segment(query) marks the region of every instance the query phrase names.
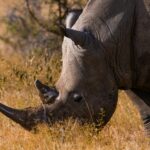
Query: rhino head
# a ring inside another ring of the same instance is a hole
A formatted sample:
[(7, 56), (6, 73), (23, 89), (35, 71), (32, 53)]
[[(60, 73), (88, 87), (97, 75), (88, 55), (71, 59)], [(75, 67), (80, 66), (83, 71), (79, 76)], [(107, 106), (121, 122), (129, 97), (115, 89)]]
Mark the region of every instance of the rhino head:
[(37, 123), (49, 120), (52, 124), (54, 121), (61, 120), (66, 118), (71, 117), (78, 119), (82, 122), (94, 122), (98, 124), (104, 125), (108, 122), (112, 115), (116, 107), (117, 100), (118, 94), (118, 90), (113, 73), (108, 64), (102, 44), (99, 42), (86, 26), (82, 27), (78, 22), (79, 26), (75, 24), (72, 28), (62, 28), (65, 37), (62, 46), (62, 58), (63, 64), (61, 74), (59, 80), (57, 81), (55, 89), (53, 88), (45, 87), (40, 81), (36, 81), (36, 85), (40, 92), (41, 97), (43, 102), (43, 105), (37, 108), (29, 108), (20, 110), (11, 108), (4, 105), (0, 103), (0, 112), (4, 114), (27, 129), (32, 129)]

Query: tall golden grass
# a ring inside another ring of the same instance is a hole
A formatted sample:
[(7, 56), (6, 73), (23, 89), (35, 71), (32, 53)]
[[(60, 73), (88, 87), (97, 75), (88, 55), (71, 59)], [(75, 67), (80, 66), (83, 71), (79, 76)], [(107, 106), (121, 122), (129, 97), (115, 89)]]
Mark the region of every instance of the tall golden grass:
[[(38, 126), (36, 131), (29, 132), (25, 130), (17, 124), (12, 121), (1, 114), (0, 115), (0, 124), (1, 128), (0, 133), (0, 149), (3, 150), (7, 149), (16, 150), (21, 150), (19, 149), (28, 150), (38, 149), (41, 150), (60, 150), (58, 149), (67, 150), (131, 150), (149, 150), (150, 146), (150, 140), (145, 136), (143, 125), (138, 112), (136, 108), (128, 98), (125, 93), (121, 91), (119, 95), (119, 99), (117, 109), (111, 120), (104, 128), (101, 132), (98, 132), (96, 128), (89, 124), (81, 126), (76, 121), (71, 119), (64, 121), (64, 123), (56, 123), (50, 127), (43, 124)], [(36, 106), (41, 103), (36, 90), (34, 86), (34, 80), (38, 78), (49, 84), (53, 84), (58, 79), (60, 70), (61, 63), (58, 61), (60, 56), (59, 54), (54, 54), (48, 63), (43, 60), (45, 60), (43, 56), (36, 56), (28, 58), (29, 57), (24, 58), (24, 56), (19, 54), (14, 54), (8, 57), (4, 55), (0, 55), (0, 102), (15, 108), (22, 108), (30, 106)]]

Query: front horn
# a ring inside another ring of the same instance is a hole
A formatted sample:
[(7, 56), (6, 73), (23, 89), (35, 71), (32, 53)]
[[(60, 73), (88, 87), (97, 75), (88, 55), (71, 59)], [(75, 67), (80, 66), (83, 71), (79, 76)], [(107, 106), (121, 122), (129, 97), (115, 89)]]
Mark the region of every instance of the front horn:
[[(55, 121), (55, 119), (57, 120), (59, 116), (57, 116), (57, 113), (61, 106), (65, 105), (64, 104), (63, 102), (57, 99), (52, 105), (46, 104), (44, 104), (41, 106), (33, 108), (31, 107), (23, 109), (17, 109), (11, 108), (0, 103), (0, 112), (6, 116), (22, 126), (23, 127), (28, 130), (32, 130), (38, 123), (49, 122), (48, 118), (52, 119), (51, 120), (51, 121)], [(59, 117), (64, 117), (62, 116), (61, 116)]]
[(18, 123), (23, 127), (28, 130), (32, 130), (34, 126), (38, 124), (39, 123), (44, 121), (44, 108), (42, 106), (37, 108), (29, 108), (31, 107), (24, 109), (19, 109), (21, 110), (17, 109), (11, 108), (0, 103), (0, 112), (3, 113), (3, 114), (17, 123)]

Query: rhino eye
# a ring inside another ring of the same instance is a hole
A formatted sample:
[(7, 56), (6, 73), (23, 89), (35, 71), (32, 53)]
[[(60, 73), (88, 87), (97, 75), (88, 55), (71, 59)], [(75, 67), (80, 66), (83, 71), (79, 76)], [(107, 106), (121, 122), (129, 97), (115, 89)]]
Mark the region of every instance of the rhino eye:
[(82, 96), (78, 94), (74, 94), (73, 97), (73, 99), (74, 101), (79, 103), (79, 101), (80, 103), (83, 98)]

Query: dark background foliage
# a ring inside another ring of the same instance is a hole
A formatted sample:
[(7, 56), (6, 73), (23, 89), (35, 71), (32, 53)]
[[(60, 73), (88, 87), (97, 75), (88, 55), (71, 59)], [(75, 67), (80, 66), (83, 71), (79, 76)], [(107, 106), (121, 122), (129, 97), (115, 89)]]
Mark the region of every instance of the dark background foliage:
[(1, 20), (1, 21), (5, 23), (6, 27), (6, 33), (0, 36), (0, 40), (1, 40), (11, 47), (13, 50), (17, 51), (21, 51), (25, 53), (30, 55), (34, 53), (35, 55), (35, 53), (39, 55), (44, 52), (46, 55), (50, 55), (55, 51), (60, 49), (62, 40), (62, 37), (59, 30), (59, 25), (65, 23), (65, 18), (69, 10), (75, 7), (76, 8), (80, 8), (84, 5), (85, 1), (83, 0), (50, 0), (24, 0), (24, 1), (23, 5), (19, 6), (15, 6), (11, 8), (10, 9), (7, 13)]

